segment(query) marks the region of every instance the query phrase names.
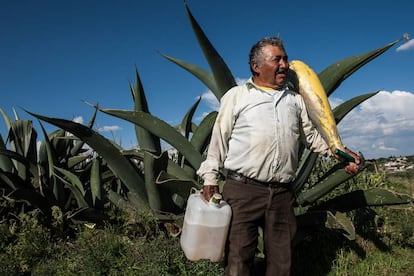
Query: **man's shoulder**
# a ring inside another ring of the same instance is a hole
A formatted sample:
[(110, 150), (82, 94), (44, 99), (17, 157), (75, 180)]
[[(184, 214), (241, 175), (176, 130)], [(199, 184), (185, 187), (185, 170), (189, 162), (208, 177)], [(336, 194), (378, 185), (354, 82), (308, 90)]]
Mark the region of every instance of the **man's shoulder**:
[(302, 95), (297, 91), (287, 88), (285, 91), (285, 94), (295, 98), (302, 98)]
[(300, 106), (303, 106), (304, 101), (302, 95), (298, 92), (294, 90), (288, 89), (286, 89), (284, 93), (284, 98), (289, 102), (294, 102)]
[(288, 93), (294, 95), (300, 95), (300, 94), (297, 90), (292, 87), (288, 85), (287, 85), (286, 89), (286, 93)]
[(237, 93), (242, 93), (246, 91), (248, 91), (248, 86), (245, 82), (244, 84), (237, 85), (230, 88), (223, 96), (224, 97), (228, 97), (232, 95), (239, 94)]

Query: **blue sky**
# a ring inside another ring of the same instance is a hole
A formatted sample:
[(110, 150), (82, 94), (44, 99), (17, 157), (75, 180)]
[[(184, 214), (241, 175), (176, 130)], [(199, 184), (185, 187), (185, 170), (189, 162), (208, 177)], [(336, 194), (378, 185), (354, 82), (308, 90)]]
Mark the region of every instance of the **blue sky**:
[[(132, 109), (133, 105), (128, 82), (135, 82), (135, 68), (137, 68), (146, 93), (151, 113), (172, 125), (178, 124), (197, 97), (203, 95), (204, 99), (197, 112), (197, 118), (217, 107), (204, 85), (190, 74), (162, 57), (161, 53), (185, 60), (209, 70), (191, 28), (182, 0), (121, 1), (89, 0), (58, 1), (0, 0), (0, 107), (11, 117), (15, 108), (21, 119), (33, 119), (23, 109), (46, 116), (88, 122), (94, 110), (83, 102), (97, 103), (104, 108)], [(414, 34), (414, 4), (404, 0), (386, 2), (364, 3), (369, 1), (301, 1), (187, 0), (191, 11), (236, 78), (244, 80), (250, 76), (247, 60), (251, 45), (263, 36), (279, 35), (284, 41), (290, 59), (301, 59), (319, 72), (333, 63), (346, 57), (364, 53), (398, 39), (405, 33)], [(382, 90), (379, 94), (348, 115), (338, 126), (344, 144), (354, 150), (361, 150), (367, 158), (373, 158), (414, 154), (414, 116), (412, 110), (414, 103), (414, 40), (400, 43), (347, 79), (330, 98), (333, 106), (357, 95)], [(102, 134), (120, 143), (126, 149), (136, 144), (132, 124), (100, 113), (97, 118), (97, 126)], [(4, 138), (6, 134), (5, 123), (0, 119), (0, 131)], [(39, 128), (39, 139), (43, 139)]]

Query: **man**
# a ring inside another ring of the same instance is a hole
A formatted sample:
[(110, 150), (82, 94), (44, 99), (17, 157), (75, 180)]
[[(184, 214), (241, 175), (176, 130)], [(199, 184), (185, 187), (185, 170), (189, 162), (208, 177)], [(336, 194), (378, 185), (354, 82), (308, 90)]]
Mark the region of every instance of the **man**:
[[(304, 102), (299, 93), (289, 90), (287, 83), (289, 64), (287, 55), (282, 40), (275, 37), (261, 39), (250, 50), (249, 61), (252, 77), (244, 84), (232, 88), (222, 97), (219, 112), (214, 127), (206, 160), (201, 164), (198, 174), (204, 179), (203, 193), (206, 200), (219, 191), (218, 182), (219, 173), (224, 169), (228, 172), (222, 193), (224, 199), (231, 207), (233, 212), (226, 251), (226, 275), (251, 275), (257, 242), (259, 225), (263, 228), (266, 263), (266, 275), (290, 275), (291, 267), (291, 242), (296, 232), (296, 222), (292, 204), (294, 199), (291, 187), (299, 161), (299, 151), (301, 142), (311, 150), (324, 155), (332, 155), (328, 146), (309, 119)], [(356, 174), (359, 169), (355, 164), (346, 166), (346, 171), (351, 174)], [(360, 164), (360, 158), (354, 152), (347, 150), (348, 154), (355, 158), (355, 163)]]

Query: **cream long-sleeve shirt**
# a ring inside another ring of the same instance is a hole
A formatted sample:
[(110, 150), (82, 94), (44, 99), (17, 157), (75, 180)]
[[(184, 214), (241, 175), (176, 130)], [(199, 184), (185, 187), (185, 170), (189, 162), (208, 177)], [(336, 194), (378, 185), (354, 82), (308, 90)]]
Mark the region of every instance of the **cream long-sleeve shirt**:
[(206, 160), (201, 165), (197, 173), (204, 181), (204, 185), (217, 185), (219, 172), (223, 168), (237, 172), (254, 179), (267, 182), (274, 181), (285, 183), (295, 180), (299, 159), (299, 150), (301, 142), (311, 150), (324, 155), (332, 155), (327, 144), (309, 119), (303, 98), (297, 93), (288, 89), (267, 91), (257, 87), (250, 78), (246, 84), (233, 87), (221, 98), (219, 112), (214, 126)]

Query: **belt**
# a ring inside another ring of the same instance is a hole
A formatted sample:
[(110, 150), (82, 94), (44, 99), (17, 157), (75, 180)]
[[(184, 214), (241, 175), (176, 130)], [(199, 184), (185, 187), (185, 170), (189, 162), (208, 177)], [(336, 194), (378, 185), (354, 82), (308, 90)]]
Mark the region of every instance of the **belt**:
[(265, 182), (253, 179), (231, 170), (227, 170), (227, 179), (230, 179), (239, 182), (247, 184), (251, 184), (268, 187), (277, 188), (282, 187), (286, 188), (290, 188), (291, 187), (290, 182), (288, 183), (274, 182)]

